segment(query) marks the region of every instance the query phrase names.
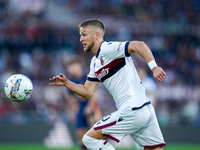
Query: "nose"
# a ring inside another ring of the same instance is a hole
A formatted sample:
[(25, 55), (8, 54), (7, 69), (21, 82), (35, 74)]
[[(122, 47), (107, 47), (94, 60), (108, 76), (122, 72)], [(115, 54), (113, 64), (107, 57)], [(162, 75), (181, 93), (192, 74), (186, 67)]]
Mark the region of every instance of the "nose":
[(80, 42), (84, 41), (83, 40), (81, 35), (80, 38)]

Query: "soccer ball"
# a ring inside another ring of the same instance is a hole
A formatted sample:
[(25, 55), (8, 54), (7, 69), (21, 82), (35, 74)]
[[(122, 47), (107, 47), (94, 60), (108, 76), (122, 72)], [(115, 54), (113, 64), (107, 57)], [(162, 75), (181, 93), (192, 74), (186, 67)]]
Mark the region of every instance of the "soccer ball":
[(31, 81), (27, 76), (20, 74), (15, 74), (8, 78), (5, 84), (4, 90), (7, 97), (11, 100), (17, 102), (21, 102), (27, 100), (30, 96), (32, 92), (33, 88), (32, 82)]

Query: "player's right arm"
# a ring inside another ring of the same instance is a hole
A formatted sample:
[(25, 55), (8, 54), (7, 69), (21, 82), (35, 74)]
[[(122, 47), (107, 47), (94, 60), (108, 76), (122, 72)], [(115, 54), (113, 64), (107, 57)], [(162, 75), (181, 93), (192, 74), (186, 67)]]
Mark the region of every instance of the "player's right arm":
[(77, 84), (67, 79), (65, 75), (61, 73), (60, 74), (54, 77), (49, 79), (49, 80), (53, 82), (48, 84), (51, 85), (64, 86), (66, 87), (78, 95), (87, 99), (91, 98), (96, 90), (99, 84), (99, 82), (94, 82), (86, 80), (85, 84), (84, 85), (80, 84)]

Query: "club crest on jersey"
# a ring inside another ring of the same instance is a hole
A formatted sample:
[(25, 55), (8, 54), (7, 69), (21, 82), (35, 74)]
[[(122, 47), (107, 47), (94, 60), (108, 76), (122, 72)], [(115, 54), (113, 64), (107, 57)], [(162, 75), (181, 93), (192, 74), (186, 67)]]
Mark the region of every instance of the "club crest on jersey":
[(104, 61), (102, 56), (101, 55), (100, 60), (101, 64), (104, 65)]

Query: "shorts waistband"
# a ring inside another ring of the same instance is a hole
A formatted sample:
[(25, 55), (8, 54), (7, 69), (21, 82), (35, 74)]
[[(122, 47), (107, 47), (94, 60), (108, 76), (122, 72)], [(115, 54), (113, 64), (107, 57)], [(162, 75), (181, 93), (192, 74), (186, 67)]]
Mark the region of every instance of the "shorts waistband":
[(151, 102), (149, 101), (145, 103), (141, 106), (139, 107), (133, 107), (132, 109), (133, 111), (136, 110), (140, 109), (147, 105), (151, 104)]

